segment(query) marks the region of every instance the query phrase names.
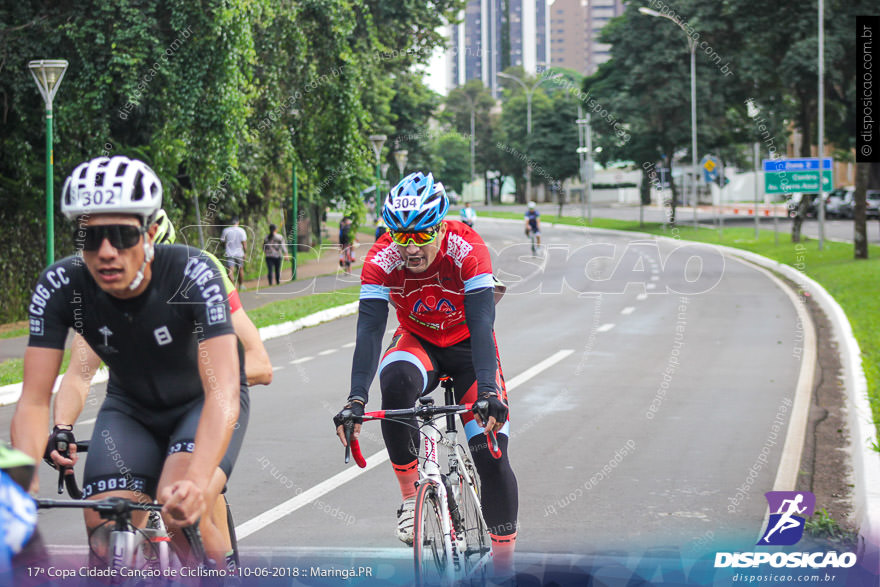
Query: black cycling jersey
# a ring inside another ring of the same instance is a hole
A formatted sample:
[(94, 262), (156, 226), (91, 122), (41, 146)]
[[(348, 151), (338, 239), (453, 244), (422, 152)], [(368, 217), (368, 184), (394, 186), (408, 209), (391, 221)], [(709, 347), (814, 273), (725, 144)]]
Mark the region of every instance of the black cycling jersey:
[[(215, 264), (200, 250), (182, 245), (156, 245), (150, 283), (144, 292), (135, 298), (122, 300), (105, 293), (94, 280), (80, 257), (72, 256), (58, 261), (43, 272), (35, 289), (29, 309), (30, 334), (28, 346), (63, 349), (69, 327), (79, 332), (106, 364), (110, 372), (108, 394), (118, 394), (141, 406), (161, 409), (181, 406), (205, 395), (198, 369), (199, 341), (234, 332), (222, 278)], [(242, 387), (246, 389), (243, 351), (239, 343), (239, 359)]]

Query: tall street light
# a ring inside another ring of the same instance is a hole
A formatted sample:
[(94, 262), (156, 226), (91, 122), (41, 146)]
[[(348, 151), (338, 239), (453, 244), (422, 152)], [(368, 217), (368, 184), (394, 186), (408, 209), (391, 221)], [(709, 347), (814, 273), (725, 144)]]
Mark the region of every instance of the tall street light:
[(54, 263), (54, 188), (53, 165), (54, 161), (53, 150), (53, 101), (68, 65), (67, 60), (31, 60), (28, 65), (46, 105), (46, 248), (47, 265)]
[(403, 179), (403, 174), (408, 158), (408, 151), (404, 149), (402, 150), (396, 150), (394, 153), (394, 157), (396, 164), (398, 168), (400, 178)]
[(382, 147), (387, 139), (386, 135), (377, 134), (375, 135), (370, 135), (369, 140), (373, 148), (376, 159), (376, 176), (375, 193), (374, 195), (377, 207), (379, 203), (379, 185), (381, 182), (381, 159), (380, 159)]
[(691, 201), (694, 212), (694, 227), (696, 228), (698, 223), (697, 218), (697, 126), (696, 99), (696, 79), (695, 54), (696, 42), (687, 31), (683, 24), (677, 21), (672, 17), (653, 10), (646, 7), (640, 7), (639, 12), (648, 16), (665, 18), (673, 22), (686, 33), (690, 54), (691, 86), (691, 113), (692, 135), (692, 179), (691, 184), (692, 190), (692, 197)]
[[(502, 78), (513, 80), (523, 87), (527, 98), (527, 137), (530, 139), (532, 124), (532, 96), (535, 90), (544, 82), (550, 80), (557, 79), (561, 74), (548, 77), (543, 77), (533, 84), (529, 86), (521, 79), (512, 75), (500, 72), (495, 75)], [(531, 165), (527, 162), (527, 186), (526, 190), (527, 194), (526, 200), (530, 200), (531, 190)]]

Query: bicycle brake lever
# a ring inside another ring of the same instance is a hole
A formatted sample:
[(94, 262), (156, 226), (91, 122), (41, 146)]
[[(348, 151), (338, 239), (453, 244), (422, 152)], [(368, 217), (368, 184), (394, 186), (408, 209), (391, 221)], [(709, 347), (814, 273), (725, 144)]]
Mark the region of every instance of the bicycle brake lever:
[(58, 495), (63, 494), (64, 490), (65, 480), (65, 474), (66, 468), (62, 466), (59, 466), (58, 491)]
[(486, 432), (488, 446), (491, 456), (496, 460), (501, 458), (502, 454), (500, 449), (498, 445), (497, 438), (494, 429)]
[(344, 461), (346, 465), (350, 462), (351, 452), (351, 437), (354, 424), (353, 422), (349, 420), (343, 424), (345, 439), (345, 459)]

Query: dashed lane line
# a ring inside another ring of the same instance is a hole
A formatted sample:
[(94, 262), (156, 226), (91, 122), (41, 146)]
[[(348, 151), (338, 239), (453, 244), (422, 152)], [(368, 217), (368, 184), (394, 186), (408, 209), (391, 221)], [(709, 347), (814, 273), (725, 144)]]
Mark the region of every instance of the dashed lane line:
[[(276, 506), (241, 524), (235, 528), (236, 537), (241, 540), (290, 514), (335, 489), (356, 478), (389, 459), (387, 450), (383, 449), (366, 459), (366, 468), (362, 469), (351, 466), (300, 494)], [(514, 377), (507, 382), (507, 390), (511, 391), (574, 353), (574, 349), (565, 349), (559, 351)]]

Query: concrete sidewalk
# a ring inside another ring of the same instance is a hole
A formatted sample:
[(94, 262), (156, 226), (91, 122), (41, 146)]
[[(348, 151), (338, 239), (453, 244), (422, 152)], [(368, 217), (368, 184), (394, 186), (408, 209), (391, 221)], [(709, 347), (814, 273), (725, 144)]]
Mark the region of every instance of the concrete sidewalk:
[[(345, 274), (339, 264), (339, 250), (335, 238), (321, 247), (321, 258), (299, 263), (296, 281), (291, 281), (291, 264), (289, 260), (284, 260), (281, 275), (281, 284), (268, 286), (267, 267), (263, 258), (259, 259), (261, 269), (259, 278), (244, 282), (244, 289), (239, 292), (243, 307), (248, 311), (272, 302), (315, 293), (324, 293), (360, 284), (359, 275), (363, 260), (373, 243), (372, 234), (358, 233), (357, 238), (358, 245), (355, 250), (356, 260), (352, 267), (352, 274)], [(0, 361), (19, 358), (23, 358), (29, 336), (25, 335), (17, 337), (0, 340)], [(21, 325), (26, 326), (27, 322), (22, 320)], [(69, 345), (72, 334), (68, 338)], [(250, 263), (256, 263), (256, 258)]]

